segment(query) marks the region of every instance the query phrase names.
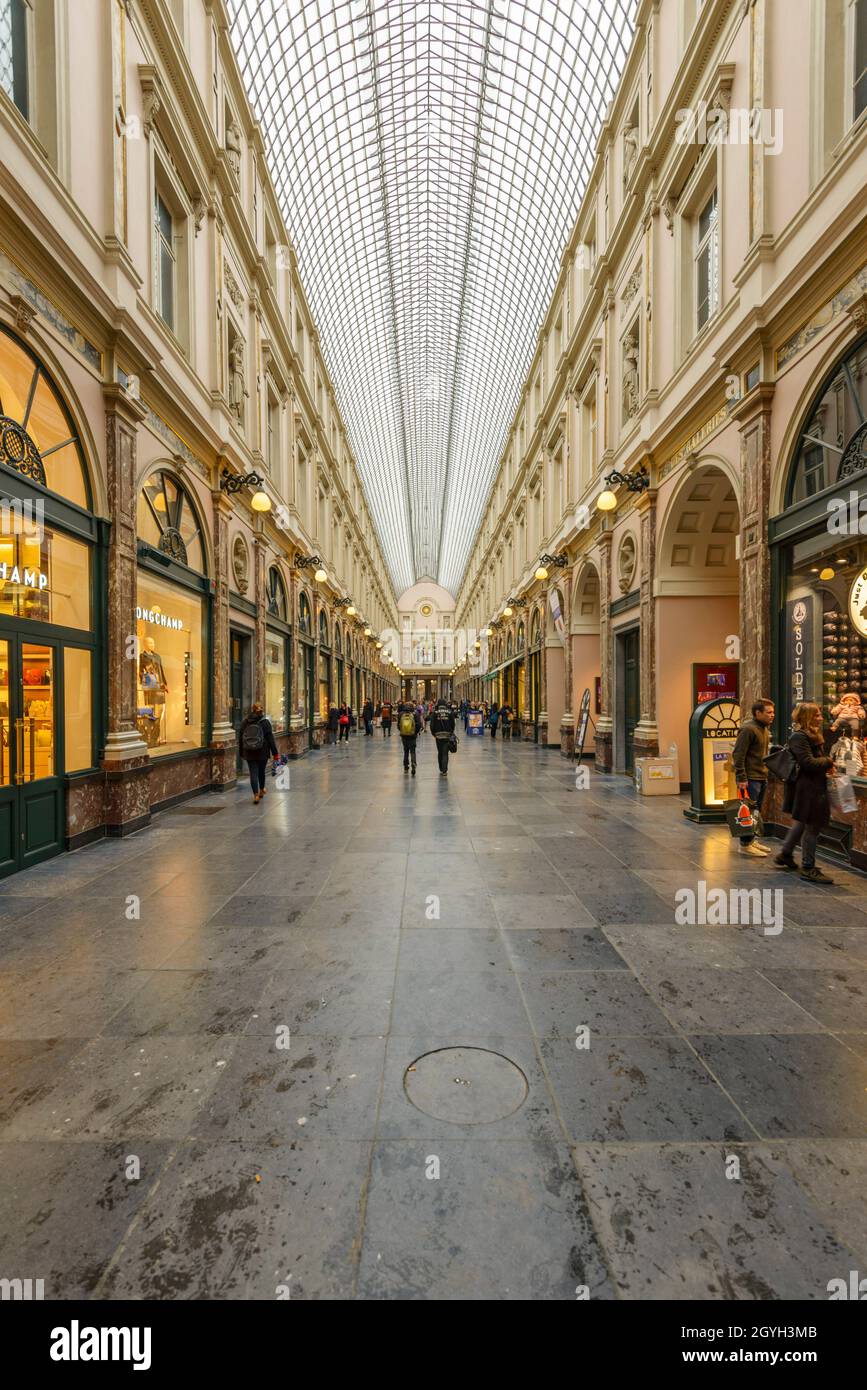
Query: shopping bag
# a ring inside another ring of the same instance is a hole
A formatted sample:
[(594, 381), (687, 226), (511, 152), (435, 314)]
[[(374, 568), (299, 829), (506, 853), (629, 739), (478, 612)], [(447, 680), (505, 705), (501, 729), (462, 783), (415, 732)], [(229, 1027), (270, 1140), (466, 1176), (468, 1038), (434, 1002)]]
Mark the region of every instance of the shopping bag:
[(846, 774), (838, 774), (828, 778), (829, 796), (832, 808), (841, 815), (848, 815), (854, 813), (857, 807), (856, 797), (851, 780)]
[(727, 822), (732, 836), (739, 839), (750, 838), (763, 833), (763, 829), (760, 811), (745, 793), (739, 793), (738, 797), (724, 802), (724, 808)]

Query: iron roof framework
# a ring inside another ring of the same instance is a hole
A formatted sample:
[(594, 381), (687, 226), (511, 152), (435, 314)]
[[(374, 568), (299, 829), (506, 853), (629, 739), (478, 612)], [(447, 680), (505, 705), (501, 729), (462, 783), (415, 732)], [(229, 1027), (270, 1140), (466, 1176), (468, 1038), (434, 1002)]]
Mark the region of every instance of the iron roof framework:
[(455, 593), (465, 568), (593, 159), (597, 133), (622, 71), (634, 27), (635, 0), (229, 0), (233, 41), (268, 152), (270, 168), (317, 326), (396, 594), (427, 574)]

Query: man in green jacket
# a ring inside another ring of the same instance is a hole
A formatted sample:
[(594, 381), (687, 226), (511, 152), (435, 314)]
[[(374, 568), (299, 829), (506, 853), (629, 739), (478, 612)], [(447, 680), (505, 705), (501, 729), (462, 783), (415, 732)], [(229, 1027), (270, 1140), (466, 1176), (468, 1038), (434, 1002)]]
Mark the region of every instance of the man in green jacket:
[[(769, 750), (770, 730), (775, 714), (773, 702), (763, 697), (752, 704), (752, 718), (744, 722), (739, 732), (732, 755), (736, 778), (739, 790), (745, 790), (756, 808), (760, 810), (767, 786), (767, 770), (764, 760)], [(758, 844), (754, 835), (740, 840), (740, 853), (756, 858), (768, 856), (769, 850)]]

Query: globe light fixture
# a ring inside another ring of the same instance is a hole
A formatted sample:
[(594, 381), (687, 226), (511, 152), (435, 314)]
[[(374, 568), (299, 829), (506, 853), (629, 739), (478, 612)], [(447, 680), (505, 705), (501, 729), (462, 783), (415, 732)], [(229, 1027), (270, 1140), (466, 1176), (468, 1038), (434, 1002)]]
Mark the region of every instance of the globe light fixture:
[(354, 606), (350, 604), (346, 611), (348, 616), (355, 616), (356, 610)]
[(835, 571), (832, 567), (826, 566), (819, 573), (820, 580), (827, 581), (833, 579), (835, 576)]
[(506, 606), (503, 610), (503, 616), (507, 618), (512, 616), (514, 611), (511, 606)]
[(541, 564), (535, 571), (535, 579), (542, 582), (548, 578), (548, 570)]
[(327, 580), (327, 572), (322, 568), (320, 568), (315, 571), (314, 578), (316, 582), (323, 583)]
[(606, 488), (597, 498), (596, 505), (599, 510), (605, 512), (614, 510), (617, 506), (617, 499), (615, 494)]
[(258, 490), (253, 495), (251, 499), (251, 506), (254, 511), (263, 513), (271, 510), (271, 500), (267, 494), (263, 490)]
[(372, 634), (372, 629), (369, 627), (365, 627), (364, 632), (364, 637), (370, 637)]

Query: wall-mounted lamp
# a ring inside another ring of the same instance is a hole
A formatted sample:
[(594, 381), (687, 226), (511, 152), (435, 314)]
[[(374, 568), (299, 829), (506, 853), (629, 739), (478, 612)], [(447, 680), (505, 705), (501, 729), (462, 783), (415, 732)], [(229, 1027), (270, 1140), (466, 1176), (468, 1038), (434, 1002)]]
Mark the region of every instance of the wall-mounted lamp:
[(372, 634), (372, 630), (368, 625), (364, 629), (364, 636), (369, 638)]
[(306, 568), (315, 567), (314, 577), (317, 582), (322, 583), (327, 579), (327, 573), (319, 556), (306, 557), (296, 552), (294, 559), (294, 568), (302, 570)]
[(222, 471), (220, 483), (220, 490), (231, 496), (242, 491), (246, 486), (259, 487), (264, 480), (261, 476), (254, 472), (243, 475), (233, 473), (226, 466)]
[(617, 505), (617, 500), (612, 488), (618, 486), (625, 486), (627, 491), (640, 494), (651, 486), (649, 474), (644, 464), (640, 468), (629, 474), (613, 471), (605, 478), (606, 488), (597, 499), (597, 508), (602, 511), (614, 510)]
[(540, 557), (539, 565), (535, 572), (535, 578), (541, 581), (546, 580), (549, 576), (549, 572), (548, 567), (564, 568), (568, 562), (568, 557), (566, 552), (562, 552), (556, 555), (544, 554)]
[(335, 599), (334, 604), (334, 608), (344, 608), (347, 610), (347, 614), (350, 615), (355, 611), (352, 605), (352, 600), (348, 596)]

